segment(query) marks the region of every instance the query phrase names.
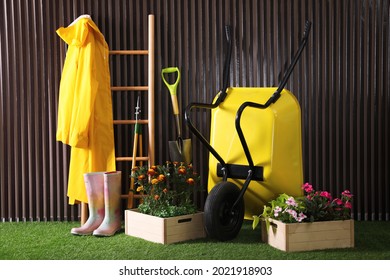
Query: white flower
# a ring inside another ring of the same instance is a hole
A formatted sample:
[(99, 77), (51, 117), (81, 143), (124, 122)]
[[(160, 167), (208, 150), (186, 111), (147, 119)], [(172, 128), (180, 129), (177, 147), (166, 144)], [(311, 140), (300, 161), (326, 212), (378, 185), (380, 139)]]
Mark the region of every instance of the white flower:
[(304, 214), (305, 213), (300, 212), (296, 220), (299, 222), (301, 222), (306, 218), (308, 217)]
[(296, 211), (291, 209), (287, 209), (286, 212), (290, 214), (296, 221), (297, 219), (297, 212)]
[(294, 198), (292, 197), (290, 197), (286, 200), (286, 204), (294, 207), (297, 207), (298, 205)]
[(279, 213), (280, 211), (281, 213), (282, 209), (280, 206), (276, 206), (274, 210), (274, 216), (277, 217), (278, 217)]

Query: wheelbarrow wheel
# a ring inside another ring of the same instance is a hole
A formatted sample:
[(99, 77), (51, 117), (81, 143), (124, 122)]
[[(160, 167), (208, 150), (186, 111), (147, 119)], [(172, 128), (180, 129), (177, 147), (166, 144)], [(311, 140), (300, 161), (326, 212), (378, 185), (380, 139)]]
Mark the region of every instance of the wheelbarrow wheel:
[(205, 230), (209, 237), (217, 239), (221, 241), (225, 241), (233, 239), (237, 236), (242, 226), (244, 215), (244, 201), (242, 199), (232, 208), (238, 197), (241, 190), (233, 183), (225, 181), (220, 183), (219, 183), (212, 189), (207, 197), (204, 208)]

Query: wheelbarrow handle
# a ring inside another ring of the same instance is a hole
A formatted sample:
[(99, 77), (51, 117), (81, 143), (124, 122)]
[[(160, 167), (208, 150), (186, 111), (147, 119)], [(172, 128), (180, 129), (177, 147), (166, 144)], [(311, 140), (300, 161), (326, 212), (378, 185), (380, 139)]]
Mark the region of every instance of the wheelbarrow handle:
[(306, 21), (305, 26), (304, 33), (299, 45), (298, 49), (293, 58), (280, 83), (276, 91), (275, 92), (269, 99), (266, 103), (266, 106), (268, 106), (275, 102), (279, 99), (280, 95), (293, 71), (301, 55), (303, 50), (307, 44), (310, 31), (312, 23), (310, 21)]
[[(225, 32), (227, 47), (227, 51), (225, 55), (225, 59), (224, 64), (222, 82), (222, 88), (219, 92), (217, 96), (218, 96), (215, 102), (211, 104), (205, 103), (191, 103), (186, 107), (185, 112), (185, 119), (186, 123), (190, 130), (202, 143), (207, 149), (221, 164), (223, 167), (227, 166), (224, 160), (206, 138), (194, 125), (191, 119), (191, 113), (192, 109), (204, 109), (211, 110), (219, 106), (223, 102), (227, 95), (227, 90), (229, 82), (230, 64), (231, 60), (232, 48), (232, 29), (230, 25), (225, 25)], [(224, 179), (225, 181), (228, 174), (224, 173)], [(223, 168), (224, 172), (227, 170), (228, 169)]]
[(227, 90), (229, 83), (230, 66), (232, 50), (232, 29), (230, 25), (226, 25), (225, 28), (225, 33), (227, 45), (227, 51), (225, 57), (222, 80), (222, 88), (220, 91), (219, 96), (216, 102), (218, 105), (222, 102), (223, 102), (227, 95)]
[(306, 21), (305, 26), (303, 37), (304, 41), (305, 40), (308, 38), (310, 31), (312, 23), (310, 21)]

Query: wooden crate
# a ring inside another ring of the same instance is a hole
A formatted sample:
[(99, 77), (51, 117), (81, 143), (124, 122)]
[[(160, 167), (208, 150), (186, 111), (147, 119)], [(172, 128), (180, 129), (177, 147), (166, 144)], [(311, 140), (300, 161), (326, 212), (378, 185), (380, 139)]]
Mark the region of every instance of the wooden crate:
[(168, 244), (180, 242), (193, 239), (204, 238), (206, 235), (204, 228), (203, 217), (203, 212), (201, 212), (194, 214), (179, 216), (167, 218), (163, 218), (139, 213), (137, 209), (125, 210), (125, 234), (128, 235), (141, 238), (156, 243)]
[(354, 220), (314, 222), (312, 223), (292, 223), (288, 224), (275, 220), (271, 220), (271, 225), (268, 231), (266, 229), (265, 222), (262, 222), (262, 241), (278, 249), (288, 252), (301, 251), (306, 251), (336, 248), (349, 248), (354, 247)]

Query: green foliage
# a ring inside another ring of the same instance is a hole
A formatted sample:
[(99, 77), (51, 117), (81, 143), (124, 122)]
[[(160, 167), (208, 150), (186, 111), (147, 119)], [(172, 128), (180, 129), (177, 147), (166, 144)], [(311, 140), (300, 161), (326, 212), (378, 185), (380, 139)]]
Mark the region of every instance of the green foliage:
[(80, 222), (0, 222), (0, 234), (1, 238), (0, 255), (0, 260), (131, 260), (276, 260), (390, 260), (390, 242), (383, 242), (390, 239), (390, 222), (366, 221), (355, 221), (355, 248), (286, 253), (270, 246), (266, 243), (261, 242), (260, 230), (252, 230), (250, 221), (244, 221), (243, 227), (236, 239), (228, 242), (220, 242), (207, 238), (168, 245), (158, 244), (127, 235), (123, 232), (108, 238), (100, 238), (93, 236), (75, 236), (70, 233), (70, 228), (80, 226)]
[(193, 170), (192, 165), (183, 165), (183, 164), (167, 162), (165, 165), (160, 165), (149, 167), (146, 166), (134, 168), (132, 176), (135, 180), (136, 192), (142, 195), (142, 202), (138, 208), (141, 213), (165, 218), (176, 216), (196, 213), (197, 209), (192, 200), (192, 196), (194, 191), (199, 189), (199, 183), (200, 179), (197, 173)]
[(353, 195), (347, 190), (343, 191), (340, 198), (333, 198), (329, 192), (325, 191), (315, 191), (310, 184), (306, 183), (303, 187), (305, 193), (305, 197), (306, 213), (309, 218), (309, 222), (322, 221), (339, 220), (343, 220), (350, 219), (351, 215), (352, 203), (352, 199)]
[(265, 205), (263, 212), (260, 216), (254, 216), (253, 225), (252, 223), (253, 228), (256, 228), (261, 220), (265, 221), (267, 230), (269, 229), (270, 223), (270, 219), (275, 219), (285, 223), (309, 222), (322, 221), (343, 220), (351, 218), (352, 199), (353, 195), (347, 190), (343, 191), (340, 198), (332, 198), (332, 195), (326, 191), (315, 191), (313, 187), (308, 182), (302, 186), (305, 196), (301, 197), (293, 197), (286, 194), (281, 194), (269, 203), (271, 205)]

